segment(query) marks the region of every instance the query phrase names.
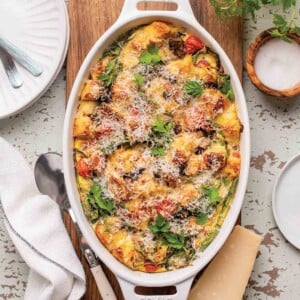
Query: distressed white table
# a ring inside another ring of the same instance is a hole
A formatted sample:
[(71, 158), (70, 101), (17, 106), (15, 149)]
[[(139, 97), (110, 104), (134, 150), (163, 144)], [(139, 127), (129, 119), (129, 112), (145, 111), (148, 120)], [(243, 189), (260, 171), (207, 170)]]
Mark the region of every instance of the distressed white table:
[[(300, 251), (292, 247), (284, 238), (279, 231), (273, 219), (271, 207), (271, 193), (276, 176), (289, 158), (300, 152), (300, 96), (287, 100), (279, 100), (266, 96), (253, 87), (246, 73), (244, 73), (244, 85), (250, 117), (252, 144), (251, 168), (247, 192), (242, 212), (242, 222), (244, 226), (255, 231), (264, 236), (258, 257), (245, 294), (245, 299), (284, 299), (295, 300), (300, 299)], [(65, 70), (62, 70), (56, 81), (47, 93), (30, 108), (14, 117), (0, 121), (0, 135), (6, 139), (18, 149), (24, 156), (32, 167), (39, 154), (48, 151), (56, 151), (61, 152), (61, 139), (63, 123), (65, 102)], [(6, 232), (3, 222), (3, 217), (0, 212), (0, 299), (14, 299), (23, 298), (28, 272), (28, 268), (15, 249)], [(244, 45), (246, 50), (252, 39), (261, 31), (272, 26), (272, 18), (269, 8), (263, 8), (259, 13), (256, 23), (251, 19), (245, 18), (245, 38)]]

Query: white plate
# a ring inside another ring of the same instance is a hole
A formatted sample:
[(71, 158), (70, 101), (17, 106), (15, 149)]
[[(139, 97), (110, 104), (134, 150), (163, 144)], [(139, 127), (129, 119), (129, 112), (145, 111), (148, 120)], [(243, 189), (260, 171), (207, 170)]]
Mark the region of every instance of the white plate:
[(63, 0), (0, 0), (0, 35), (8, 39), (13, 43), (20, 47), (43, 66), (44, 70), (43, 74), (37, 78), (33, 76), (20, 66), (16, 66), (23, 80), (23, 85), (17, 89), (12, 88), (5, 74), (2, 64), (0, 64), (0, 120), (21, 111), (30, 105), (36, 100), (48, 89), (55, 79), (59, 72), (63, 64), (67, 52), (69, 37), (69, 26), (68, 17), (65, 4)]
[(300, 250), (300, 154), (291, 159), (285, 166), (279, 175), (276, 181), (273, 191), (272, 201), (274, 218), (280, 230), (287, 240), (293, 245)]

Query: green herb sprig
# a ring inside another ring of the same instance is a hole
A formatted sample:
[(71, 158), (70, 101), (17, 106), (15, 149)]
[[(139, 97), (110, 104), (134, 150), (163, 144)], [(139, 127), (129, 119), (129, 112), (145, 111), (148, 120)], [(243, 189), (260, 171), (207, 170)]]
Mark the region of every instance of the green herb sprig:
[(117, 76), (117, 75), (121, 69), (121, 65), (117, 58), (113, 59), (112, 59), (105, 69), (105, 72), (97, 78), (103, 82), (105, 87), (110, 87), (114, 81)]
[(229, 75), (224, 75), (226, 76), (222, 76), (222, 79), (220, 84), (221, 89), (219, 90), (224, 94), (225, 94), (228, 99), (232, 102), (234, 101), (234, 94), (231, 86), (230, 79)]
[(173, 122), (166, 122), (163, 120), (159, 118), (156, 118), (152, 126), (152, 130), (155, 134), (166, 135), (170, 135), (172, 129), (174, 125)]
[(217, 203), (221, 201), (222, 198), (220, 196), (217, 188), (216, 187), (212, 187), (208, 188), (204, 187), (202, 189), (203, 194), (208, 197), (211, 204)]
[(210, 0), (211, 5), (213, 6), (217, 14), (222, 18), (230, 18), (238, 16), (242, 16), (244, 12), (249, 13), (255, 18), (255, 13), (264, 5), (278, 6), (282, 6), (283, 12), (293, 8), (293, 12), (291, 17), (288, 21), (281, 15), (277, 14), (273, 14), (273, 23), (277, 28), (271, 31), (270, 34), (274, 37), (280, 38), (288, 42), (292, 41), (288, 36), (289, 33), (293, 33), (300, 36), (300, 27), (295, 24), (296, 20), (296, 0)]
[(206, 223), (208, 219), (207, 215), (201, 212), (199, 212), (198, 214), (197, 212), (196, 219), (196, 224), (198, 225), (202, 225)]
[(147, 49), (148, 50), (143, 51), (139, 58), (139, 62), (142, 63), (149, 65), (152, 64), (158, 64), (160, 61), (161, 63), (161, 58), (159, 54), (158, 53), (159, 49), (156, 45), (152, 44), (150, 44)]
[(169, 231), (170, 227), (170, 223), (160, 214), (158, 214), (153, 224), (149, 224), (149, 227), (152, 233), (163, 237), (163, 239), (167, 245), (171, 248), (177, 249), (179, 250), (183, 248), (185, 243), (185, 239), (183, 234), (177, 234)]
[(86, 196), (83, 202), (84, 211), (88, 218), (93, 222), (94, 222), (102, 216), (107, 214), (111, 215), (114, 210), (115, 209), (113, 201), (111, 199), (104, 197), (102, 189), (100, 185), (99, 185), (95, 182), (93, 182), (93, 184), (91, 188), (89, 193)]
[(203, 88), (201, 84), (196, 81), (191, 81), (193, 80), (189, 81), (184, 85), (184, 88), (188, 95), (189, 95), (195, 98), (196, 97), (200, 96), (203, 92)]

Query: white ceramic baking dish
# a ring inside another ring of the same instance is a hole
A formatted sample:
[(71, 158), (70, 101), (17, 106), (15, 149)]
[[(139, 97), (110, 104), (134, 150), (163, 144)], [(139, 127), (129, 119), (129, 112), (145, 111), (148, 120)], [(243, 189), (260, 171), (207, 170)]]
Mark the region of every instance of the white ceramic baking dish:
[[(176, 3), (178, 7), (176, 11), (141, 11), (137, 9), (137, 4), (142, 0), (125, 0), (124, 6), (116, 23), (97, 41), (88, 54), (81, 67), (74, 84), (69, 100), (64, 124), (63, 147), (64, 173), (68, 195), (76, 218), (81, 229), (88, 242), (100, 259), (108, 266), (118, 279), (126, 300), (144, 299), (177, 300), (183, 300), (187, 298), (192, 281), (196, 274), (208, 264), (224, 243), (231, 231), (237, 219), (242, 205), (248, 177), (250, 149), (250, 140), (248, 116), (245, 98), (241, 84), (232, 64), (224, 51), (211, 35), (199, 24), (194, 15), (188, 0), (169, 0)], [(89, 69), (101, 55), (104, 49), (123, 33), (138, 25), (150, 23), (155, 20), (165, 20), (185, 27), (193, 33), (201, 37), (204, 41), (208, 45), (218, 53), (225, 71), (231, 75), (231, 82), (235, 95), (239, 117), (244, 127), (241, 138), (241, 169), (239, 181), (232, 205), (220, 231), (216, 238), (191, 266), (176, 270), (162, 273), (145, 273), (131, 270), (113, 257), (97, 238), (83, 212), (80, 202), (76, 182), (73, 159), (73, 123), (78, 105), (79, 96), (83, 82), (88, 76)], [(158, 287), (175, 285), (177, 290), (176, 295), (160, 296), (145, 296), (137, 295), (134, 291), (135, 286)]]

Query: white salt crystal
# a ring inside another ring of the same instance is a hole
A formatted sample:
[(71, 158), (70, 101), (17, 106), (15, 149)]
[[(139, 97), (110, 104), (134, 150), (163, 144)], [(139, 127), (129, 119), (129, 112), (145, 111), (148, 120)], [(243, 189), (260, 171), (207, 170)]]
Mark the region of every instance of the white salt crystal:
[(277, 90), (283, 90), (292, 88), (297, 85), (300, 81), (300, 45), (295, 42), (289, 43), (284, 41), (280, 39), (272, 39), (263, 45), (259, 49), (255, 59), (254, 65), (256, 73), (261, 82), (270, 88)]

